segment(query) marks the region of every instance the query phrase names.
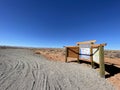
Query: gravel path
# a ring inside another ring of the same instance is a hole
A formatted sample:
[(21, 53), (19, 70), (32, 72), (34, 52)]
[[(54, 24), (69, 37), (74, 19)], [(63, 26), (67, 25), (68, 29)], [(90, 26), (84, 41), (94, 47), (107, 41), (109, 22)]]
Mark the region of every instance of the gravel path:
[(0, 49), (0, 90), (114, 90), (113, 86), (112, 86), (104, 79), (99, 77), (99, 75), (95, 70), (84, 66), (79, 64), (71, 63), (67, 63), (55, 62), (46, 60), (43, 56), (37, 55), (35, 55), (32, 51), (25, 49)]

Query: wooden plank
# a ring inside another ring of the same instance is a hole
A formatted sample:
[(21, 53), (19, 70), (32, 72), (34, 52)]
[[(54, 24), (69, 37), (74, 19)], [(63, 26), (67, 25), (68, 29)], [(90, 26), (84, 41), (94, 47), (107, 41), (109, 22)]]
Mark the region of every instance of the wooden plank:
[[(79, 55), (78, 54), (77, 62), (80, 63)], [(79, 51), (78, 51), (80, 54), (80, 47), (81, 46), (77, 45), (79, 47)]]
[(83, 44), (88, 44), (95, 43), (97, 41), (95, 40), (88, 40), (90, 41), (79, 42), (75, 43), (78, 45)]
[(78, 49), (77, 53), (78, 51), (77, 59), (78, 63), (80, 63), (79, 59), (79, 55), (80, 49), (78, 46), (77, 51)]
[(65, 47), (65, 62), (67, 62), (67, 58), (68, 54), (67, 47)]
[(71, 48), (78, 47), (80, 46), (66, 46), (64, 47)]
[(90, 55), (91, 65), (93, 69), (94, 67), (93, 56), (93, 48), (91, 46), (90, 51)]
[(105, 78), (105, 71), (104, 58), (104, 46), (100, 45), (99, 50), (99, 54), (100, 62), (99, 66), (100, 64), (100, 76), (104, 78)]
[(77, 46), (73, 46), (75, 47), (67, 47), (67, 50), (68, 54), (67, 52), (68, 56), (66, 57), (78, 58), (79, 56), (79, 47)]
[(99, 48), (101, 46), (106, 46), (107, 44), (108, 43), (104, 43), (102, 44), (92, 44), (91, 47), (94, 48)]

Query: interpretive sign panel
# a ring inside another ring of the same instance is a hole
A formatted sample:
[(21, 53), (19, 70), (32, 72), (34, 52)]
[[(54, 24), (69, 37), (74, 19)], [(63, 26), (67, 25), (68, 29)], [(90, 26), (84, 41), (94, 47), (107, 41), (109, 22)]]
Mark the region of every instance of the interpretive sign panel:
[(93, 57), (93, 61), (99, 64), (99, 51), (96, 47), (94, 50), (93, 48), (93, 55), (94, 53)]
[(85, 59), (90, 59), (90, 48), (80, 48), (80, 58)]
[[(86, 59), (90, 60), (90, 48), (80, 48), (80, 58), (82, 59)], [(99, 64), (99, 50), (96, 48), (94, 48), (93, 51), (93, 61)]]

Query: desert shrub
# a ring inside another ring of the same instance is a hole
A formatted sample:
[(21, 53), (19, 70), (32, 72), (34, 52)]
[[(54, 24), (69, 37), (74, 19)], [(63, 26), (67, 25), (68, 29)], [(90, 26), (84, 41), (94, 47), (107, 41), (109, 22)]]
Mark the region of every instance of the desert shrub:
[(104, 52), (105, 57), (112, 58), (120, 58), (120, 51), (118, 50), (105, 50), (105, 54)]
[(1, 46), (0, 49), (7, 49), (7, 47), (5, 46)]
[(116, 58), (120, 58), (120, 53), (116, 53), (115, 56)]
[(40, 51), (36, 51), (35, 54), (41, 54)]

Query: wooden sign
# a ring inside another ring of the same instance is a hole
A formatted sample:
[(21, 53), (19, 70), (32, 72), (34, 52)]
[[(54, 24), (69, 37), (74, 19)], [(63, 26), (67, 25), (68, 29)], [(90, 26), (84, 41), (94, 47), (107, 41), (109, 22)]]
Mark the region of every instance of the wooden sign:
[(67, 57), (77, 58), (77, 59), (79, 63), (79, 55), (81, 59), (82, 58), (89, 59), (91, 60), (91, 65), (93, 69), (94, 67), (94, 62), (99, 64), (100, 71), (100, 75), (101, 77), (105, 77), (105, 71), (104, 56), (104, 46), (108, 45), (106, 43), (100, 44), (93, 44), (97, 41), (95, 40), (91, 40), (89, 41), (81, 42), (77, 42), (77, 46), (72, 46), (66, 47), (66, 49), (65, 62), (67, 62)]
[(67, 49), (67, 57), (78, 58), (79, 56), (79, 47), (75, 46), (71, 47), (66, 47)]

